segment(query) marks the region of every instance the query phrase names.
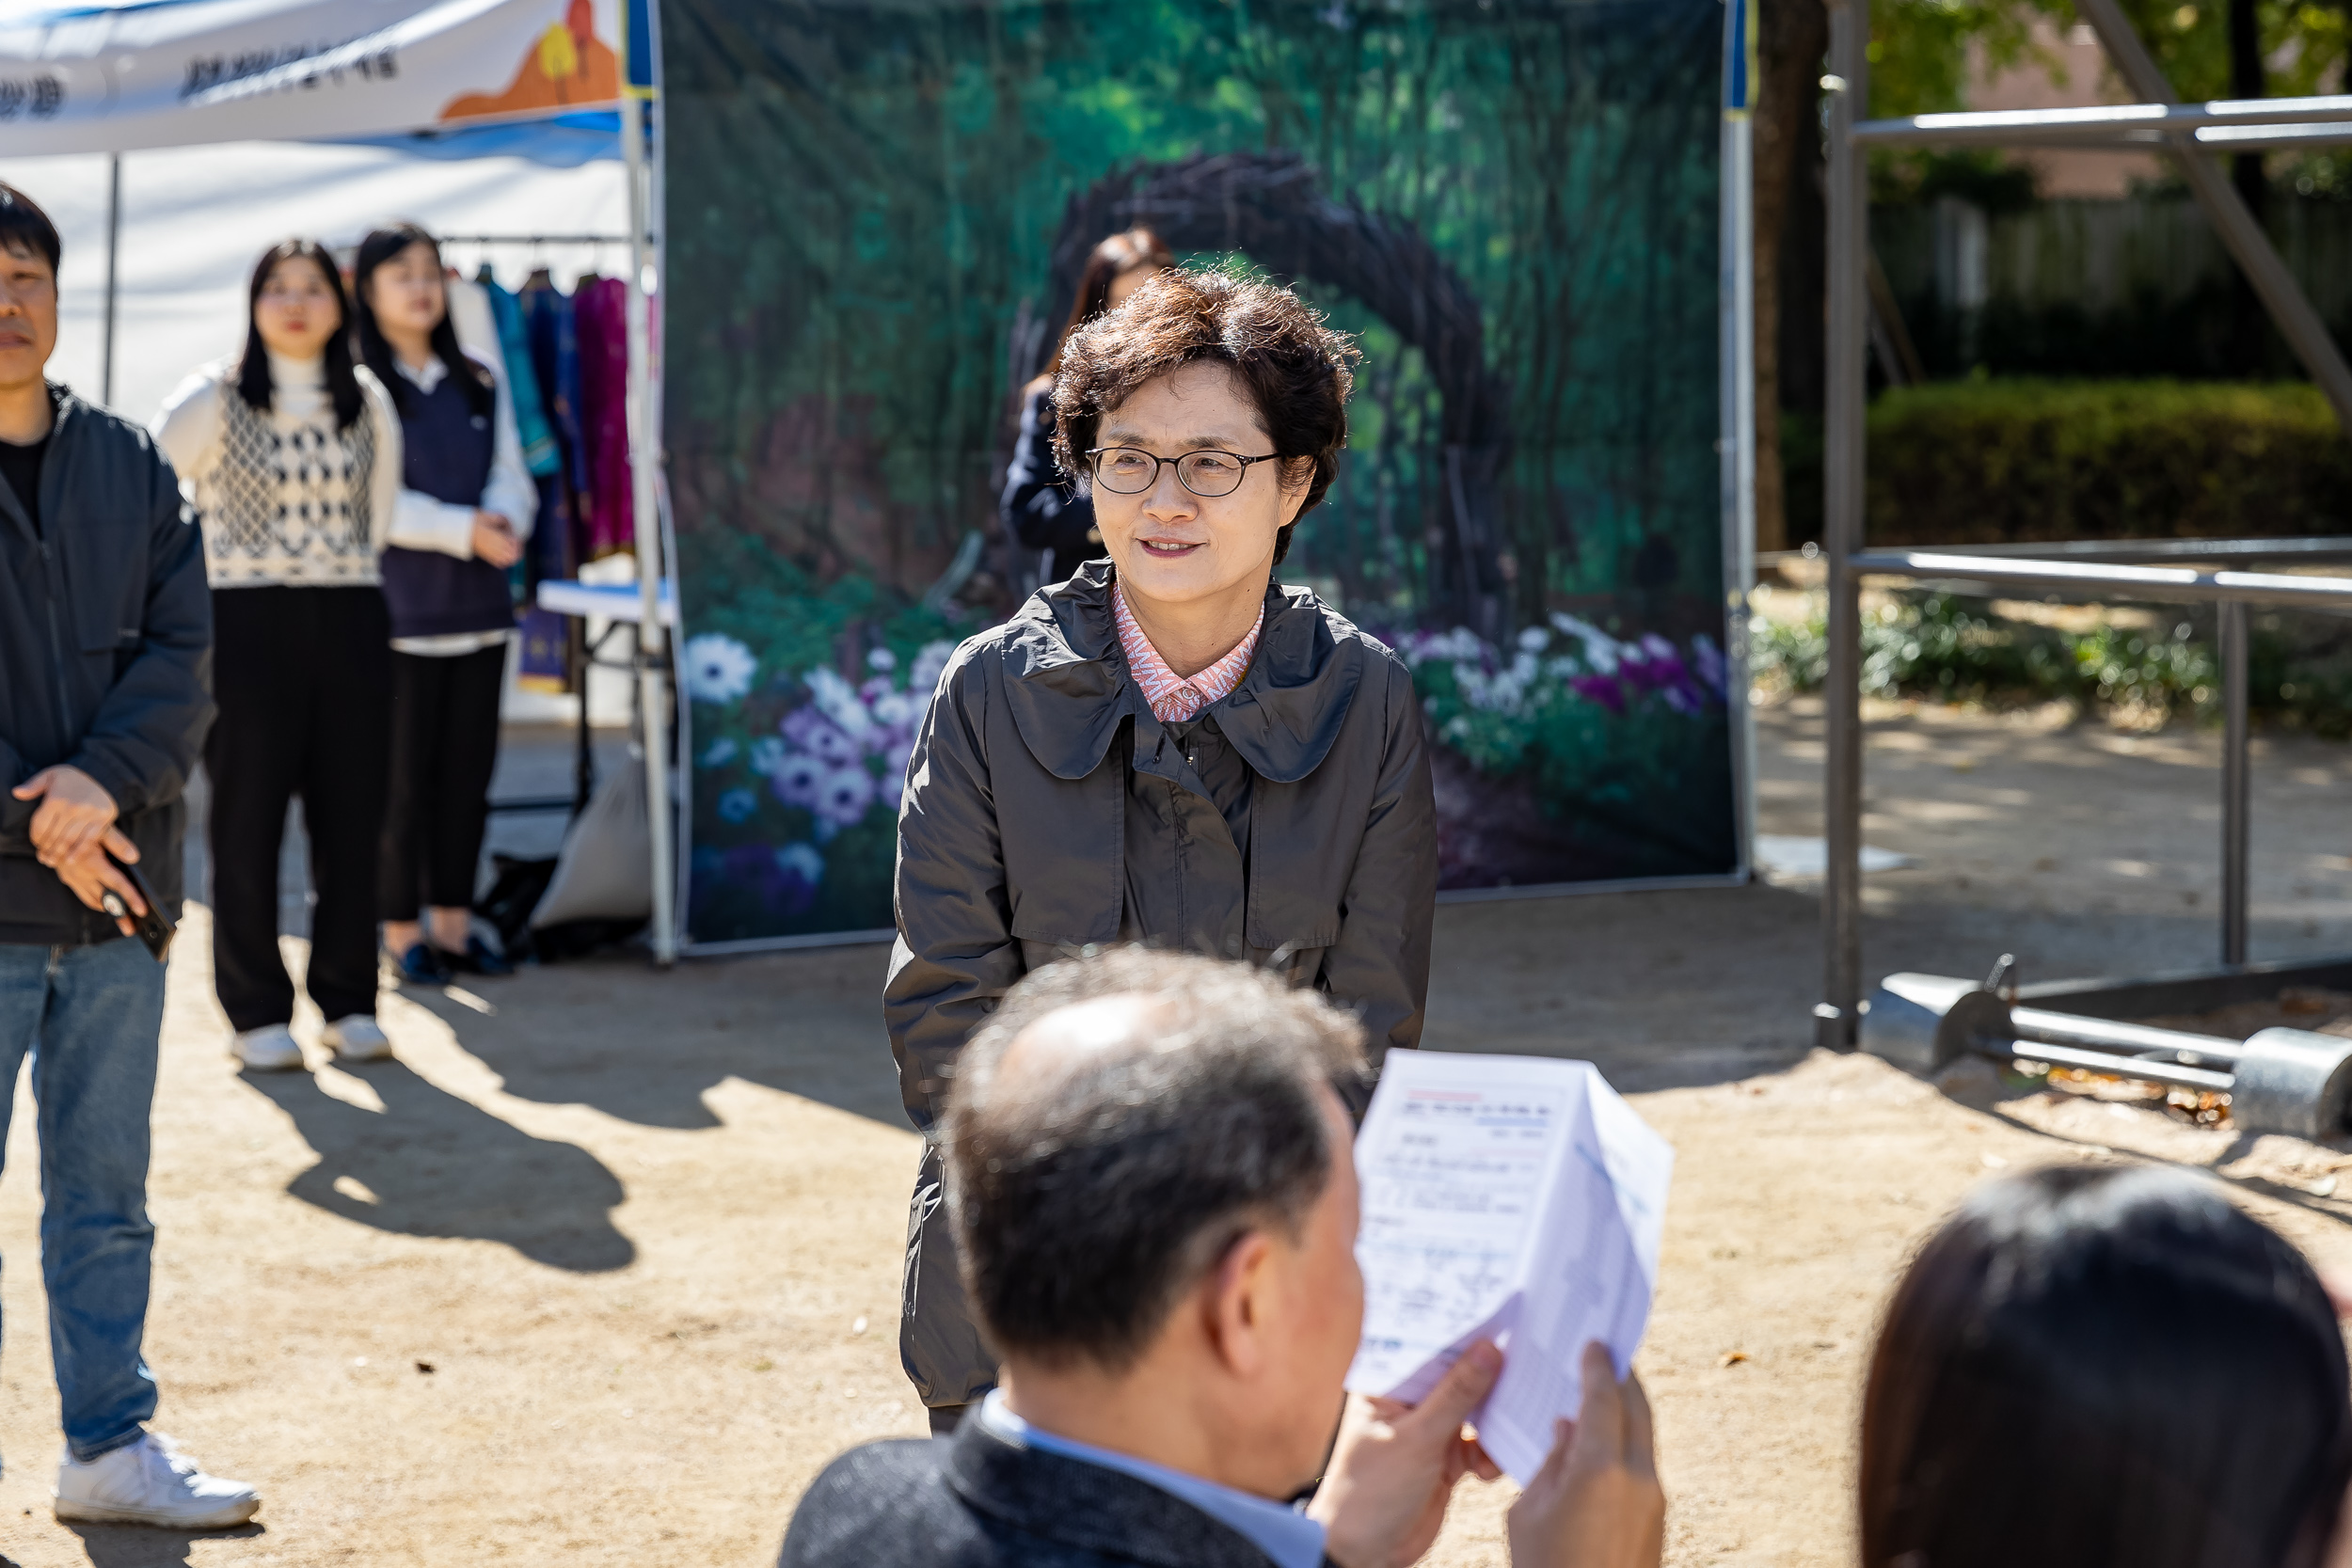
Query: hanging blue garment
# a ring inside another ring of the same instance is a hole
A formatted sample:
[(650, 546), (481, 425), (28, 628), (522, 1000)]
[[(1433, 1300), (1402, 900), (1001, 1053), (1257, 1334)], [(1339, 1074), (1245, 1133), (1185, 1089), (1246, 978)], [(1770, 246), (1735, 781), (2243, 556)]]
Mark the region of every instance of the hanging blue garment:
[(535, 478), (557, 473), (562, 458), (547, 416), (522, 311), (516, 296), (486, 277), (483, 281), (498, 332), (525, 466)]
[(550, 286), (530, 286), (517, 297), (529, 338), (530, 351), (546, 409), (562, 451), (562, 468), (571, 491), (576, 494), (588, 488), (589, 477), (580, 421), (582, 395), (573, 300)]

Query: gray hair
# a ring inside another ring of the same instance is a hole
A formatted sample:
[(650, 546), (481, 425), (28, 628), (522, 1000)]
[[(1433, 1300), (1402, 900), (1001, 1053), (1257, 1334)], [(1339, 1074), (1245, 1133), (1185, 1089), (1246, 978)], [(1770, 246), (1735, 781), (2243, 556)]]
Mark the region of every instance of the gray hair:
[[(1248, 965), (1127, 947), (1044, 967), (1019, 983), (961, 1051), (946, 1119), (947, 1194), (966, 1284), (983, 1331), (995, 1349), (1059, 1367), (1086, 1359), (1115, 1372), (1134, 1364), (1183, 1296), (1247, 1232), (1271, 1226), (1295, 1238), (1329, 1180), (1333, 1152), (1316, 1090), (1327, 1084), (1346, 1097), (1365, 1074), (1361, 1027), (1321, 997)], [(1073, 1005), (1128, 995), (1148, 999), (1158, 1016), (1131, 1039), (1074, 1060), (1065, 1071), (999, 1080), (1003, 1056), (1028, 1028)]]

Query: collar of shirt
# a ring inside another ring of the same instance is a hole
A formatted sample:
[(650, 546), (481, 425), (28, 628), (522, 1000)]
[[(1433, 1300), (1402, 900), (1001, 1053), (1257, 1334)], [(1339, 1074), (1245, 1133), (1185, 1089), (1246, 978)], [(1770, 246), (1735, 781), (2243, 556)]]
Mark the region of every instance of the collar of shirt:
[[(267, 350), (272, 387), (271, 412), (282, 421), (296, 422), (307, 420), (332, 407), (326, 385), (324, 356), (309, 360), (293, 359)], [(233, 384), (235, 378), (235, 363), (230, 360), (224, 379)]]
[(447, 367), (437, 355), (428, 359), (421, 370), (413, 366), (395, 354), (392, 357), (396, 372), (429, 396), (449, 372)]
[(1155, 1487), (1219, 1521), (1255, 1544), (1279, 1568), (1318, 1568), (1324, 1559), (1326, 1533), (1323, 1525), (1291, 1507), (1132, 1456), (1063, 1438), (1035, 1427), (1009, 1408), (999, 1388), (986, 1394), (977, 1417), (991, 1433), (1009, 1443), (1124, 1473)]
[(1129, 666), (1155, 717), (1163, 722), (1183, 722), (1232, 692), (1249, 667), (1264, 621), (1263, 603), (1247, 635), (1220, 659), (1188, 678), (1178, 676), (1149, 641), (1132, 614), (1121, 589), (1113, 582), (1113, 602), (1116, 628)]

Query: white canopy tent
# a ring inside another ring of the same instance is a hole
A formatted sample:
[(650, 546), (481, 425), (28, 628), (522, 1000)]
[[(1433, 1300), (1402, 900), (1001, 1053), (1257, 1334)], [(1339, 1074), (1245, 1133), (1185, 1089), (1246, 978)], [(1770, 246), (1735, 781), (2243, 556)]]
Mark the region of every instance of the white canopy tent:
[[(0, 171), (39, 198), (67, 231), (59, 375), (95, 392), (107, 383), (105, 316), (115, 304), (113, 404), (143, 419), (188, 368), (233, 348), (243, 314), (243, 276), (261, 247), (292, 232), (345, 242), (389, 214), (430, 210), (450, 232), (597, 234), (614, 218), (628, 248), (628, 419), (641, 607), (639, 680), (646, 728), (654, 953), (666, 965), (676, 954), (673, 825), (663, 727), (663, 629), (656, 609), (662, 577), (648, 296), (655, 287), (652, 178), (644, 108), (655, 80), (652, 24), (644, 0), (118, 0), (108, 3), (0, 0)], [(560, 177), (516, 147), (512, 128), (615, 110), (623, 175), (615, 203), (607, 169), (586, 164)], [(439, 139), (404, 152), (401, 135), (421, 131)], [(169, 224), (170, 244), (142, 246), (138, 237)], [(111, 159), (139, 150), (119, 186)], [(372, 145), (287, 146), (366, 138)], [(120, 247), (106, 242), (119, 212)]]

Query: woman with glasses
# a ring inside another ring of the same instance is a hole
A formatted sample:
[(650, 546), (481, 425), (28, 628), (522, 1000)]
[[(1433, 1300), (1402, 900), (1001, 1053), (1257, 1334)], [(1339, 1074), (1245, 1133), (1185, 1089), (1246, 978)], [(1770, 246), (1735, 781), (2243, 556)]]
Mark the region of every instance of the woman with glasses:
[(1300, 515), (1322, 499), (1336, 474), (1355, 350), (1289, 291), (1224, 272), (1161, 271), (1121, 309), (1080, 327), (1066, 342), (1052, 395), (1060, 463), (1086, 481), (1107, 557), (1037, 593), (1011, 621), (965, 641), (946, 667), (913, 752), (901, 803), (896, 941), (884, 1002), (908, 1115), (928, 1138), (914, 1198), (902, 1318), (902, 1356), (938, 1430), (994, 1382), (994, 1368), (964, 1308), (940, 1193), (941, 1159), (930, 1138), (965, 1035), (1026, 971), (1098, 945), (1141, 942), (1249, 961), (1327, 992), (1363, 1018), (1375, 1053), (1419, 1044), (1438, 868), (1429, 767), (1410, 677), (1402, 660), (1307, 591), (1273, 579)]
[(379, 1057), (390, 1050), (376, 1012), (375, 868), (384, 816), (392, 675), (380, 559), (387, 543), (400, 540), (401, 429), (383, 386), (349, 349), (347, 302), (333, 258), (314, 241), (287, 240), (264, 253), (250, 277), (247, 341), (240, 354), (194, 372), (167, 399), (154, 429), (201, 521), (215, 618), (215, 687), (220, 713), (206, 740), (215, 991), (235, 1033), (230, 1051), (247, 1069), (299, 1069), (305, 1058), (290, 1030), (295, 989), (278, 950), (280, 851), (290, 798), (300, 796), (316, 897), (305, 986), (326, 1018), (325, 1043), (345, 1058)]
[(1170, 252), (1151, 229), (1137, 228), (1104, 239), (1090, 254), (1082, 274), (1070, 318), (1042, 373), (1024, 388), (1024, 414), (1000, 502), (1000, 518), (1017, 545), (1039, 553), (1039, 581), (1053, 582), (1068, 577), (1084, 562), (1105, 555), (1091, 501), (1057, 463), (1054, 451), (1057, 429), (1051, 396), (1069, 338), (1084, 325), (1120, 307), (1151, 276), (1174, 264)]

